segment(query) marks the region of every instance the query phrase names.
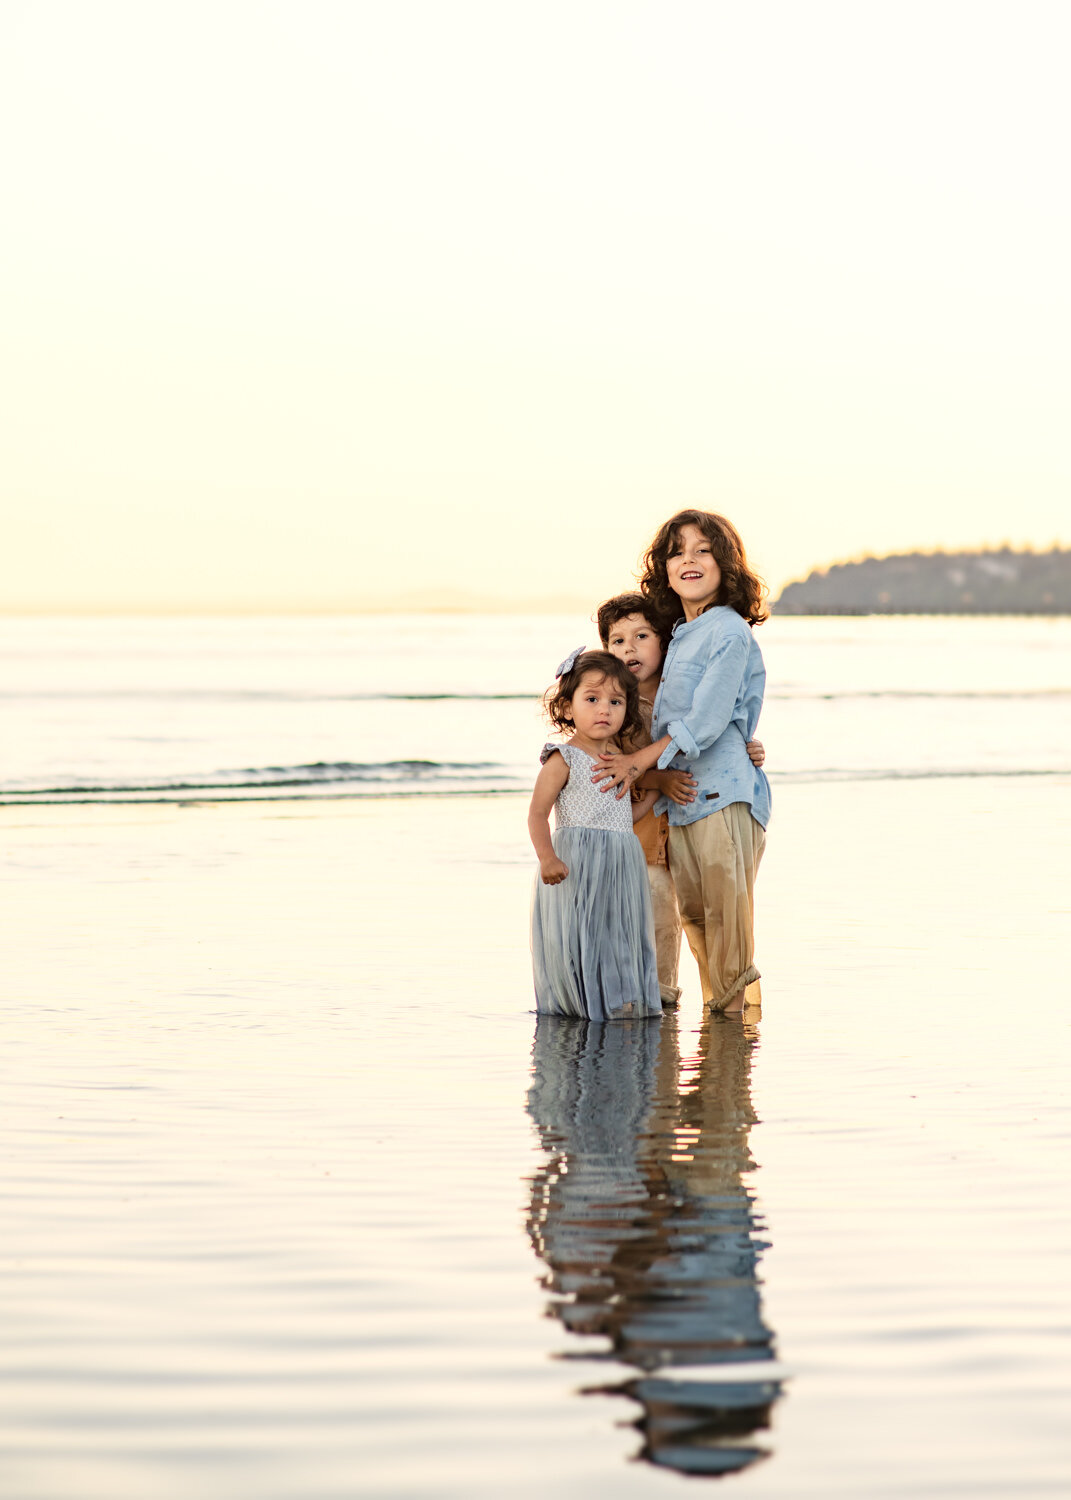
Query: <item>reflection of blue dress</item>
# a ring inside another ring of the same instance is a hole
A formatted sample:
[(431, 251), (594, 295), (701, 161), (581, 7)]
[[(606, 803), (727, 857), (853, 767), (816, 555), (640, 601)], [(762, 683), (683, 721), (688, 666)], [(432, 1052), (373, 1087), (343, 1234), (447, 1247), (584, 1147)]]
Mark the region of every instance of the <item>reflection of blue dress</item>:
[(758, 1276), (761, 1222), (745, 1176), (754, 1169), (747, 1136), (754, 1119), (749, 1080), (754, 1037), (738, 1020), (706, 1016), (696, 1057), (681, 1069), (675, 1016), (658, 1026), (598, 1026), (543, 1016), (537, 1018), (528, 1111), (537, 1127), (544, 1159), (531, 1179), (527, 1224), (534, 1248), (547, 1269), (548, 1310), (571, 1334), (608, 1341), (602, 1351), (585, 1343), (581, 1357), (633, 1366), (635, 1376), (599, 1391), (626, 1395), (642, 1406), (643, 1459), (686, 1474), (716, 1475), (744, 1469), (767, 1451), (756, 1435), (769, 1426), (771, 1409), (781, 1392), (772, 1335), (763, 1317)]
[(568, 1173), (551, 1172), (552, 1191), (534, 1196), (529, 1225), (538, 1254), (551, 1267), (567, 1267), (568, 1296), (554, 1306), (555, 1315), (574, 1332), (586, 1332), (588, 1323), (597, 1319), (610, 1288), (614, 1253), (638, 1236), (634, 1221), (643, 1218), (650, 1196), (641, 1155), (650, 1151), (647, 1129), (663, 1028), (644, 1025), (605, 1027), (545, 1017), (538, 1019), (533, 1056), (533, 1080), (528, 1097), (528, 1111), (540, 1130), (543, 1147), (556, 1165), (567, 1159)]
[(569, 779), (555, 802), (554, 850), (570, 870), (566, 880), (555, 886), (544, 885), (537, 874), (532, 905), (532, 949), (537, 1011), (598, 1021), (661, 1015), (661, 1007), (648, 879), (643, 851), (633, 831), (630, 800), (600, 791), (590, 778), (597, 762), (576, 746), (547, 744), (540, 756), (544, 763), (552, 753), (561, 753), (569, 768)]

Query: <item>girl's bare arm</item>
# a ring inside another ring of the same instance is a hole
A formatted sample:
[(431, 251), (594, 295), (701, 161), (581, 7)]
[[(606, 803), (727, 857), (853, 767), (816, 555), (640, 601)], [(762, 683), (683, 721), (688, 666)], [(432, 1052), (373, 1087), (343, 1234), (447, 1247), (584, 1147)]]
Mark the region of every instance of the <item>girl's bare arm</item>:
[(568, 868), (554, 853), (549, 824), (550, 812), (558, 795), (568, 780), (569, 768), (563, 755), (555, 753), (548, 757), (536, 779), (528, 815), (528, 831), (539, 862), (542, 882), (551, 885), (561, 883), (568, 874)]

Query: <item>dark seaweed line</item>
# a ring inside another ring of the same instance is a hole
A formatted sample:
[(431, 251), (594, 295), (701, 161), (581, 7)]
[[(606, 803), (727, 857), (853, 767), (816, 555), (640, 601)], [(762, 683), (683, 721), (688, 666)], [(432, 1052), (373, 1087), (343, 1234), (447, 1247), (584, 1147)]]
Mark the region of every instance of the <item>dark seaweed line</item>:
[[(365, 693), (343, 694), (272, 691), (174, 689), (147, 688), (143, 689), (26, 691), (0, 690), (0, 701), (60, 701), (197, 701), (238, 704), (255, 702), (348, 703), (413, 702), (418, 703), (451, 702), (539, 702), (540, 692), (482, 693)], [(977, 690), (865, 689), (829, 692), (772, 687), (766, 698), (779, 701), (826, 701), (887, 699), (897, 701), (927, 700), (1029, 701), (1071, 697), (1071, 687)]]
[(37, 797), (30, 794), (16, 800), (0, 793), (0, 807), (105, 806), (178, 806), (255, 803), (410, 799), (426, 797), (515, 796), (528, 795), (528, 788), (490, 786), (415, 790), (388, 790), (384, 788), (371, 788), (367, 791), (313, 791), (306, 795), (293, 792), (288, 794), (236, 796), (216, 795), (198, 795), (198, 790), (174, 796), (142, 797), (109, 795), (105, 796)]
[(207, 689), (146, 687), (148, 688), (103, 689), (0, 690), (0, 700), (27, 701), (160, 700), (223, 702), (305, 702), (312, 703), (335, 702), (423, 702), (454, 701), (458, 702), (539, 701), (540, 692), (477, 693), (428, 692), (424, 693), (326, 693), (285, 690)]
[[(148, 783), (53, 786), (40, 788), (0, 789), (0, 795), (8, 798), (136, 793), (203, 792), (250, 789), (327, 786), (338, 783), (372, 783), (404, 779), (385, 776), (384, 772), (409, 773), (409, 779), (418, 780), (422, 774), (431, 779), (459, 780), (463, 777), (489, 773), (509, 776), (497, 762), (454, 763), (423, 760), (401, 760), (380, 763), (320, 762), (303, 766), (240, 770), (230, 773), (217, 771), (216, 777), (228, 779), (212, 779), (211, 774), (200, 780), (158, 780)], [(248, 780), (230, 779), (244, 776), (254, 778)]]
[[(0, 807), (115, 805), (151, 806), (169, 804), (381, 799), (505, 795), (526, 795), (529, 787), (492, 785), (451, 788), (411, 788), (364, 782), (360, 789), (328, 790), (329, 783), (274, 783), (258, 795), (226, 795), (240, 787), (192, 786), (188, 788), (146, 788), (158, 794), (154, 797), (129, 795), (138, 789), (129, 787), (125, 796), (113, 789), (99, 795), (82, 792), (0, 792)], [(980, 769), (978, 768), (924, 770), (827, 770), (771, 773), (773, 782), (795, 785), (887, 781), (1042, 778), (1071, 776), (1071, 768)], [(293, 790), (301, 785), (307, 789), (304, 794)]]

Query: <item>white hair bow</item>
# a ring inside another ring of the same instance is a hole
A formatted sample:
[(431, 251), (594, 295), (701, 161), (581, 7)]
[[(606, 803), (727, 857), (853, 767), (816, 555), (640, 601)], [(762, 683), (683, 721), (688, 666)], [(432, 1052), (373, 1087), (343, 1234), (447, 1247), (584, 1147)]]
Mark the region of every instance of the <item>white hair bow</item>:
[(557, 669), (555, 676), (559, 679), (572, 670), (580, 656), (584, 653), (585, 647), (582, 645), (573, 650), (562, 662)]

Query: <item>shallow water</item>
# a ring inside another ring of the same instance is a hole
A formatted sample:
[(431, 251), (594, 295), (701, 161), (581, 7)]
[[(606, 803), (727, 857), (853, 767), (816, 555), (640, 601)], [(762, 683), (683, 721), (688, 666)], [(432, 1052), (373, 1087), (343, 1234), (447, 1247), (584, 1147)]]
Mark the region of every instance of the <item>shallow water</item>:
[(595, 1029), (536, 1029), (524, 932), (531, 867), (521, 797), (139, 807), (23, 807), (4, 810), (3, 1286), (0, 1490), (18, 1498), (184, 1496), (309, 1500), (340, 1496), (650, 1495), (705, 1481), (757, 1496), (1007, 1496), (1067, 1494), (1071, 1345), (1067, 979), (1071, 776), (791, 783), (781, 789), (758, 894), (764, 1008), (757, 1026), (701, 1021), (692, 975), (680, 1016), (601, 1039)]
[[(555, 665), (574, 644), (596, 640), (591, 623), (581, 617), (413, 617), (290, 619), (0, 620), (0, 702), (9, 731), (0, 768), (0, 805), (24, 803), (326, 798), (524, 789), (544, 730), (538, 704)], [(1071, 774), (1071, 618), (772, 618), (759, 635), (769, 671), (761, 733), (771, 746), (770, 776), (777, 783), (941, 776)]]

